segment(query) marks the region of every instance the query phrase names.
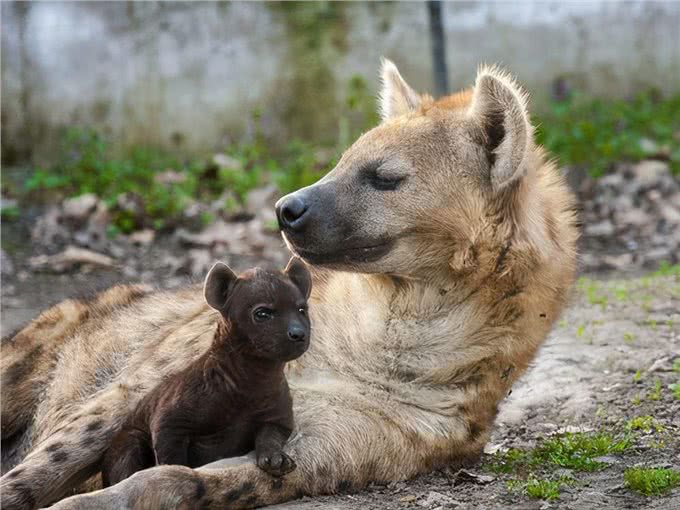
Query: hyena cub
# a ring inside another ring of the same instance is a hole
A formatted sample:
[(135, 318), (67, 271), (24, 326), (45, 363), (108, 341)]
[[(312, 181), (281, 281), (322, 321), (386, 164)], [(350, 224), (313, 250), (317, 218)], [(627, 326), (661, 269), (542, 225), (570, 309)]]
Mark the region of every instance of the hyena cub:
[(103, 459), (102, 478), (105, 486), (113, 485), (139, 471), (158, 464), (177, 464), (196, 467), (221, 458), (242, 455), (255, 448), (258, 467), (273, 475), (281, 476), (295, 469), (296, 464), (281, 450), (293, 429), (292, 401), (284, 372), (285, 363), (302, 355), (308, 349), (310, 338), (310, 323), (307, 312), (307, 302), (311, 289), (311, 275), (301, 259), (293, 258), (283, 272), (271, 272), (257, 268), (249, 270), (237, 277), (227, 265), (217, 262), (205, 279), (204, 295), (208, 304), (219, 312), (215, 335), (210, 348), (186, 369), (164, 380), (142, 400), (113, 441)]

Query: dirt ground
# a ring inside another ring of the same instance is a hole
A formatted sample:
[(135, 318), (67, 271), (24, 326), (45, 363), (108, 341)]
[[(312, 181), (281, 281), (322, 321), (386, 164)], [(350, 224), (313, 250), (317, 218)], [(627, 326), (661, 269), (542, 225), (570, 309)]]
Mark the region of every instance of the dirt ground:
[[(533, 366), (515, 386), (512, 393), (502, 405), (488, 450), (497, 453), (483, 455), (482, 460), (462, 473), (449, 469), (429, 474), (410, 481), (372, 486), (360, 493), (301, 500), (275, 508), (300, 510), (361, 509), (545, 509), (549, 508), (615, 510), (630, 508), (680, 509), (680, 487), (663, 497), (644, 497), (624, 487), (623, 471), (632, 466), (680, 468), (680, 400), (674, 397), (668, 386), (680, 381), (680, 374), (672, 370), (673, 362), (680, 357), (680, 278), (672, 276), (617, 279), (610, 277), (580, 278), (574, 290), (571, 304), (543, 347)], [(606, 468), (592, 473), (574, 472), (566, 469), (538, 474), (545, 477), (568, 476), (573, 482), (561, 487), (559, 499), (548, 501), (529, 498), (520, 488), (508, 489), (508, 481), (526, 478), (526, 473), (497, 473), (490, 464), (508, 448), (530, 449), (560, 431), (606, 432), (618, 437), (625, 435), (627, 421), (638, 416), (652, 416), (661, 432), (633, 432), (631, 446), (621, 453), (605, 457)], [(32, 275), (23, 281), (13, 279), (3, 285), (2, 329), (4, 334), (18, 326), (48, 304), (66, 296), (90, 291), (113, 283), (121, 275), (97, 273), (90, 275)]]

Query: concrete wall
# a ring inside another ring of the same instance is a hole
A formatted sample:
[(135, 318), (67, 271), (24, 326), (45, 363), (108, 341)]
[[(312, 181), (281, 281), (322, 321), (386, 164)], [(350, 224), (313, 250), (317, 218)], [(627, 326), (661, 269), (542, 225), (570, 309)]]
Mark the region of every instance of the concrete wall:
[[(268, 134), (284, 138), (296, 135), (317, 140), (334, 138), (349, 78), (361, 74), (374, 92), (376, 69), (381, 54), (394, 59), (407, 79), (420, 91), (433, 88), (426, 5), (414, 2), (317, 4), (102, 2), (2, 2), (2, 113), (3, 157), (6, 161), (33, 155), (49, 158), (60, 127), (80, 123), (105, 131), (122, 147), (147, 142), (189, 153), (210, 150), (241, 136), (249, 129), (252, 110), (261, 110)], [(545, 102), (554, 79), (561, 77), (586, 93), (607, 96), (623, 96), (652, 85), (667, 93), (680, 90), (680, 3), (590, 1), (586, 2), (448, 3), (443, 7), (451, 87), (458, 88), (470, 85), (479, 62), (500, 62), (513, 71), (530, 90), (538, 107)]]

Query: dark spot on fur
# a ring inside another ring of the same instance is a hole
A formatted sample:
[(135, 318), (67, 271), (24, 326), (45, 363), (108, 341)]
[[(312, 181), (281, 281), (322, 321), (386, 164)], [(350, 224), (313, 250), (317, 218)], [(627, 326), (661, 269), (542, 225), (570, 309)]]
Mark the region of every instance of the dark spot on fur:
[(446, 295), (448, 291), (445, 289), (440, 289), (439, 292), (440, 296), (442, 296)]
[(17, 361), (8, 367), (2, 382), (3, 386), (12, 386), (16, 384), (26, 377), (26, 376), (37, 363), (37, 361), (43, 351), (43, 347), (39, 345), (32, 349), (23, 359)]
[(484, 429), (481, 425), (476, 422), (470, 420), (469, 425), (469, 439), (474, 442), (475, 441), (479, 438), (480, 434), (484, 431)]
[[(11, 492), (16, 492), (16, 498), (14, 498), (14, 501), (24, 503), (23, 507), (24, 506), (28, 508), (36, 508), (36, 500), (34, 496), (31, 488), (27, 486), (22, 483), (15, 483), (9, 487)], [(6, 488), (3, 492), (3, 501), (8, 496)]]
[(518, 287), (514, 287), (504, 295), (502, 299), (508, 299), (516, 296), (520, 294), (522, 290)]
[(254, 488), (254, 484), (251, 482), (245, 482), (237, 489), (227, 492), (225, 498), (226, 502), (234, 502), (238, 500), (243, 496), (252, 492)]
[(46, 447), (46, 451), (51, 453), (54, 452), (55, 452), (60, 449), (64, 446), (64, 444), (60, 442), (56, 442)]
[(546, 314), (544, 313), (542, 313), (538, 316), (540, 316), (540, 318), (546, 318)]
[(501, 272), (504, 266), (505, 258), (506, 258), (511, 246), (511, 242), (507, 242), (502, 248), (496, 261), (495, 272), (497, 273)]
[(225, 500), (227, 503), (231, 503), (237, 501), (241, 496), (241, 492), (238, 490), (234, 490), (227, 492), (225, 496)]
[(206, 488), (205, 484), (202, 479), (197, 479), (196, 481), (196, 485), (195, 494), (194, 496), (197, 502), (198, 501), (200, 500), (205, 496), (206, 492)]
[(86, 427), (86, 431), (89, 432), (93, 432), (98, 430), (101, 429), (104, 424), (104, 420), (100, 419), (89, 423)]
[(272, 489), (279, 491), (283, 488), (283, 482), (281, 478), (274, 478), (272, 482)]
[(347, 480), (343, 480), (339, 482), (337, 487), (339, 492), (346, 492), (352, 489), (352, 482)]
[(330, 472), (329, 468), (325, 465), (322, 465), (317, 468), (316, 473), (317, 477), (321, 479), (329, 479), (330, 477)]
[(56, 451), (50, 455), (50, 460), (55, 463), (61, 463), (67, 460), (68, 459), (68, 455), (66, 452), (62, 451)]
[(259, 500), (259, 499), (256, 495), (252, 495), (245, 500), (245, 504), (249, 506), (253, 506), (254, 507), (258, 506)]

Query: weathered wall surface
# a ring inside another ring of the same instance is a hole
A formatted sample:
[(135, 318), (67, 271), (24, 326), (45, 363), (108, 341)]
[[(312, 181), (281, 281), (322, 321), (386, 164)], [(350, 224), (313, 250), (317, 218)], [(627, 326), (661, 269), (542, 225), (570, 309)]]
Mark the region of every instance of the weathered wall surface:
[[(338, 125), (335, 117), (352, 76), (361, 74), (374, 89), (377, 63), (383, 54), (395, 60), (408, 80), (421, 91), (433, 88), (427, 13), (423, 3), (343, 3), (321, 4), (106, 2), (2, 2), (2, 111), (3, 159), (8, 160), (34, 155), (49, 155), (60, 127), (75, 124), (88, 125), (108, 133), (121, 146), (144, 143), (176, 148), (187, 153), (209, 150), (245, 133), (253, 110), (262, 112), (267, 131), (282, 138), (297, 135), (318, 140), (334, 138)], [(680, 3), (610, 2), (601, 0), (589, 2), (449, 3), (443, 7), (451, 88), (469, 86), (479, 62), (499, 62), (510, 68), (531, 91), (540, 108), (556, 78), (565, 77), (572, 86), (600, 96), (624, 96), (649, 85), (670, 93), (680, 88)]]

